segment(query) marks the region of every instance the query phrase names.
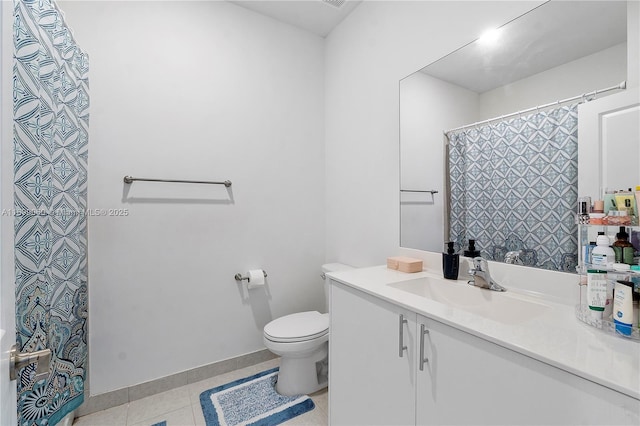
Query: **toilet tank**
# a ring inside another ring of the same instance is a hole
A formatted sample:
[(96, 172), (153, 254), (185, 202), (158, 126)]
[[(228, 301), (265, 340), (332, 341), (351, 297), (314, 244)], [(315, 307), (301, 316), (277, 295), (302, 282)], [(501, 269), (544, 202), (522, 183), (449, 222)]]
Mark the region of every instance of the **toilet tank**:
[(353, 267), (345, 264), (339, 263), (330, 263), (322, 265), (322, 277), (324, 281), (324, 289), (326, 305), (326, 311), (329, 312), (329, 296), (330, 298), (329, 289), (329, 285), (328, 281), (325, 276), (325, 273), (330, 272), (336, 272), (346, 270), (353, 269)]

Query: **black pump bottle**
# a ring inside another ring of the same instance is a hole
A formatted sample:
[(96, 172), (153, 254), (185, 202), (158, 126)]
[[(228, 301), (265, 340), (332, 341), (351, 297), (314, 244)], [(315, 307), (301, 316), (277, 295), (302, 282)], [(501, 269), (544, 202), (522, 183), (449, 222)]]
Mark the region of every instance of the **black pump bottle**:
[(442, 253), (442, 257), (443, 273), (445, 279), (457, 280), (459, 271), (459, 254), (454, 253), (454, 242), (447, 242), (448, 249), (446, 253)]
[(480, 250), (476, 250), (475, 245), (475, 240), (473, 239), (468, 239), (469, 243), (468, 250), (464, 250), (464, 256), (467, 257), (473, 258), (481, 256)]

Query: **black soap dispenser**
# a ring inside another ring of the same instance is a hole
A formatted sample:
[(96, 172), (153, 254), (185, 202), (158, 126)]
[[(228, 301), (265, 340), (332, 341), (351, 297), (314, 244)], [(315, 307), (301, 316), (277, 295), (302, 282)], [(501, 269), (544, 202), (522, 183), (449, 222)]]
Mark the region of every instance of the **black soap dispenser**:
[(446, 253), (442, 253), (442, 257), (443, 273), (445, 279), (457, 280), (459, 271), (459, 254), (454, 253), (454, 242), (447, 242), (448, 249)]
[(480, 257), (481, 255), (479, 250), (476, 250), (475, 245), (475, 240), (473, 239), (469, 239), (468, 250), (465, 250), (463, 254), (464, 254), (465, 257), (475, 258), (476, 257)]

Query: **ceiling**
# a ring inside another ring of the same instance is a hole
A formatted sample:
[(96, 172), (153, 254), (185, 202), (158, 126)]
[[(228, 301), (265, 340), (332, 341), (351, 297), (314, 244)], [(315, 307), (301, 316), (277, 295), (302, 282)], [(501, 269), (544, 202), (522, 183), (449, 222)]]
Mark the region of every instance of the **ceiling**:
[[(491, 47), (475, 42), (460, 49), (423, 69), (425, 73), (480, 93), (538, 73), (626, 41), (626, 1), (587, 1), (551, 1), (503, 26), (499, 44)], [(363, 0), (226, 0), (239, 6), (313, 33), (324, 38), (357, 7), (361, 4)]]
[(500, 37), (494, 45), (488, 45), (476, 41), (425, 67), (422, 72), (476, 92), (481, 93), (530, 76), (619, 44), (626, 41), (626, 15), (627, 7), (625, 1), (590, 1), (554, 1), (548, 2), (502, 27)]
[(230, 2), (242, 7), (308, 31), (324, 38), (350, 13), (363, 1), (360, 0), (260, 0), (227, 0)]

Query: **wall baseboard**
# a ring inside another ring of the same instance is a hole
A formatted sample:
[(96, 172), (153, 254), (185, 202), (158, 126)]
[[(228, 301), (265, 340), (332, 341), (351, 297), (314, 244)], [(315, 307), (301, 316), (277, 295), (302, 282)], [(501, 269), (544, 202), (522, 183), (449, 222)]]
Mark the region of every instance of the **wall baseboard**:
[(224, 360), (147, 382), (97, 395), (90, 395), (89, 389), (85, 389), (85, 401), (76, 411), (76, 417), (80, 417), (127, 403), (162, 392), (210, 378), (215, 376), (263, 362), (278, 357), (267, 349), (263, 349), (255, 352)]

